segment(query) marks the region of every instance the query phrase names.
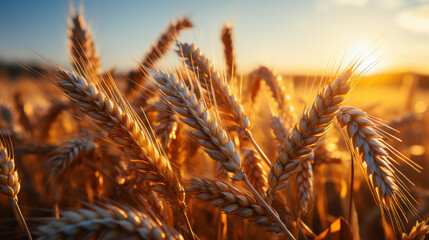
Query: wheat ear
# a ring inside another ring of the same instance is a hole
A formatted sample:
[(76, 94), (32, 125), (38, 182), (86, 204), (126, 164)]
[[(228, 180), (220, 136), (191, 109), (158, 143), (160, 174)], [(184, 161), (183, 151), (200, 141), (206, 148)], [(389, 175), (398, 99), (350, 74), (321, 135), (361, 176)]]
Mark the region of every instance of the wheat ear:
[(227, 122), (229, 128), (234, 128), (232, 127), (237, 126), (245, 133), (248, 140), (252, 143), (267, 165), (271, 165), (270, 161), (256, 142), (253, 137), (250, 130), (251, 124), (244, 111), (243, 107), (239, 102), (235, 94), (233, 94), (227, 82), (217, 71), (199, 49), (192, 45), (185, 43), (178, 43), (178, 48), (177, 52), (184, 60), (188, 68), (196, 74), (199, 80), (200, 85), (208, 92), (213, 93), (216, 103), (216, 105), (223, 114), (223, 117)]
[(143, 212), (127, 207), (121, 207), (106, 204), (102, 206), (89, 205), (87, 208), (81, 208), (74, 211), (63, 211), (59, 219), (55, 218), (49, 219), (47, 224), (39, 227), (37, 232), (38, 240), (61, 239), (152, 239), (156, 240), (163, 239), (183, 239), (183, 237), (172, 228), (162, 223), (157, 219), (153, 219)]
[(226, 64), (227, 70), (227, 79), (230, 81), (235, 76), (236, 72), (236, 68), (234, 52), (232, 34), (232, 24), (226, 24), (222, 29), (221, 36), (221, 40), (223, 44), (224, 48), (224, 56)]
[(94, 152), (96, 145), (94, 142), (83, 139), (70, 139), (62, 144), (54, 150), (55, 156), (48, 160), (46, 163), (53, 167), (50, 172), (53, 180), (56, 178), (63, 176), (64, 173), (74, 167), (74, 166), (79, 164), (79, 160), (81, 160), (81, 157), (86, 156)]
[(167, 158), (161, 153), (148, 130), (143, 127), (143, 124), (134, 111), (128, 106), (126, 102), (121, 103), (120, 99), (124, 100), (120, 95), (109, 97), (104, 90), (95, 86), (92, 82), (61, 68), (57, 68), (58, 80), (56, 83), (58, 87), (105, 131), (110, 139), (134, 162), (136, 166), (143, 174), (145, 178), (152, 182), (154, 190), (158, 192), (169, 202), (177, 205), (183, 203), (184, 197), (183, 188), (175, 175)]
[(296, 173), (295, 180), (297, 188), (297, 199), (299, 210), (305, 214), (308, 210), (308, 206), (313, 194), (313, 173), (312, 162), (314, 158), (314, 153), (311, 153), (303, 162), (303, 163), (296, 168)]
[(244, 148), (240, 151), (242, 152), (243, 160), (243, 168), (244, 172), (248, 175), (249, 181), (255, 188), (260, 194), (264, 195), (268, 184), (267, 183), (267, 178), (266, 165), (262, 163), (262, 160), (256, 151), (252, 149)]
[(209, 202), (209, 204), (219, 208), (227, 214), (236, 215), (242, 218), (256, 223), (269, 228), (274, 231), (280, 231), (278, 226), (269, 216), (261, 205), (257, 202), (253, 195), (241, 187), (233, 184), (232, 183), (221, 179), (197, 178), (192, 178), (186, 191), (200, 200), (204, 202)]
[(278, 143), (279, 147), (284, 141), (284, 140), (288, 138), (289, 132), (284, 121), (281, 118), (277, 116), (272, 116), (271, 119), (270, 126), (273, 134), (275, 138), (276, 143)]
[[(147, 69), (153, 67), (155, 63), (165, 55), (169, 49), (172, 43), (173, 43), (177, 40), (179, 33), (183, 30), (194, 27), (192, 23), (188, 17), (183, 17), (172, 23), (161, 36), (153, 47), (146, 54), (138, 70), (136, 71), (131, 71), (128, 76), (128, 84), (126, 92), (129, 94), (131, 99), (135, 97), (135, 93), (136, 94), (140, 93), (141, 87), (150, 75)], [(133, 88), (135, 90), (133, 94), (132, 92)]]
[(14, 93), (15, 106), (16, 110), (18, 113), (18, 120), (25, 130), (31, 134), (33, 134), (34, 130), (34, 128), (33, 124), (27, 114), (25, 110), (25, 104), (22, 98), (22, 92), (18, 91)]
[(72, 9), (71, 18), (71, 23), (69, 27), (70, 51), (71, 56), (73, 61), (73, 67), (76, 72), (80, 75), (85, 76), (99, 76), (101, 73), (100, 65), (100, 61), (96, 50), (94, 41), (92, 36), (90, 30), (86, 28), (84, 18), (79, 13), (75, 13)]
[(194, 137), (200, 145), (204, 147), (209, 156), (222, 165), (229, 172), (235, 174), (233, 180), (242, 180), (256, 197), (273, 219), (278, 223), (282, 230), (290, 239), (294, 239), (293, 236), (285, 226), (279, 217), (269, 205), (265, 201), (249, 181), (247, 176), (241, 168), (241, 162), (240, 157), (236, 150), (235, 146), (227, 133), (221, 126), (219, 121), (206, 106), (201, 100), (197, 98), (195, 94), (189, 90), (182, 79), (178, 79), (173, 73), (169, 75), (165, 73), (160, 73), (153, 71), (155, 81), (161, 90), (165, 97), (173, 107), (177, 114), (182, 116), (181, 121), (193, 129), (189, 131), (190, 135)]
[(283, 78), (279, 75), (275, 75), (271, 70), (264, 66), (260, 66), (249, 74), (249, 80), (248, 80), (250, 87), (251, 99), (254, 103), (260, 88), (260, 84), (262, 80), (266, 83), (271, 91), (272, 95), (274, 99), (277, 103), (278, 110), (282, 117), (286, 120), (290, 121), (295, 120), (295, 114), (294, 109), (291, 103), (291, 97), (283, 83)]
[(377, 127), (376, 123), (364, 112), (359, 109), (350, 106), (346, 106), (341, 108), (338, 114), (338, 121), (340, 126), (346, 128), (346, 134), (347, 140), (351, 141), (352, 145), (352, 151), (357, 150), (356, 159), (360, 159), (359, 163), (369, 180), (370, 185), (374, 192), (374, 196), (379, 204), (388, 211), (392, 210), (394, 219), (399, 221), (399, 215), (401, 211), (397, 213), (396, 208), (402, 209), (401, 202), (411, 209), (414, 209), (412, 205), (407, 198), (408, 190), (395, 173), (395, 169), (391, 162), (394, 161), (389, 152), (394, 156), (398, 156), (403, 160), (407, 161), (390, 146), (382, 139), (385, 137)]
[(242, 180), (241, 168), (241, 162), (240, 157), (227, 133), (216, 119), (214, 113), (208, 110), (204, 103), (196, 97), (194, 93), (190, 91), (183, 81), (182, 81), (173, 74), (159, 73), (155, 73), (155, 79), (157, 84), (168, 101), (173, 107), (174, 111), (181, 116), (180, 120), (187, 125), (194, 129), (188, 131), (193, 138), (196, 139), (199, 144), (204, 147), (207, 154), (216, 161), (220, 163), (228, 171), (235, 174), (235, 180)]
[(414, 226), (413, 227), (408, 235), (404, 233), (402, 233), (401, 240), (424, 240), (428, 235), (429, 237), (429, 226), (427, 225), (427, 221), (423, 221), (421, 222), (416, 222), (416, 225)]
[(187, 219), (184, 189), (163, 151), (161, 151), (151, 131), (145, 128), (143, 122), (132, 109), (129, 104), (120, 93), (113, 82), (107, 82), (106, 85), (107, 90), (103, 89), (101, 85), (97, 86), (83, 78), (61, 68), (57, 68), (57, 73), (58, 81), (56, 81), (57, 86), (75, 103), (103, 129), (111, 140), (127, 155), (147, 180), (151, 182), (151, 187), (163, 197), (167, 201), (180, 209), (187, 222), (190, 234), (194, 237), (192, 230)]
[(8, 197), (14, 209), (18, 219), (21, 223), (25, 231), (28, 239), (32, 240), (31, 234), (28, 228), (25, 220), (18, 204), (18, 194), (21, 187), (19, 178), (17, 170), (15, 170), (15, 161), (12, 154), (12, 145), (11, 141), (6, 140), (3, 136), (0, 136), (0, 193), (1, 193)]
[(282, 189), (287, 183), (291, 176), (295, 173), (298, 166), (303, 163), (307, 156), (311, 153), (313, 149), (330, 128), (340, 107), (344, 100), (344, 96), (348, 93), (351, 87), (350, 78), (353, 71), (350, 69), (345, 71), (342, 75), (332, 82), (331, 82), (318, 93), (312, 106), (302, 114), (288, 138), (283, 143), (280, 151), (276, 158), (275, 162), (271, 167), (268, 178), (270, 188), (266, 191), (270, 202), (278, 190)]

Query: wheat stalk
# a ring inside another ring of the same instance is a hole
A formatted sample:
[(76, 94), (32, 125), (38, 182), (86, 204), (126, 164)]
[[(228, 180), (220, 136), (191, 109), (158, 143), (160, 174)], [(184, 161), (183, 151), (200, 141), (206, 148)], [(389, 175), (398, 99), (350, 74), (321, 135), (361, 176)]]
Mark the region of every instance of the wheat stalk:
[(2, 136), (0, 143), (0, 171), (1, 169), (0, 176), (0, 192), (5, 195), (17, 201), (18, 197), (17, 196), (20, 190), (20, 183), (18, 173), (15, 169), (15, 161), (11, 153), (11, 148), (10, 143), (5, 142)]
[(359, 109), (350, 106), (346, 106), (341, 108), (338, 114), (338, 121), (340, 126), (346, 128), (346, 136), (352, 144), (352, 150), (357, 152), (355, 157), (361, 160), (359, 162), (363, 170), (368, 178), (376, 199), (381, 206), (394, 211), (393, 218), (398, 219), (398, 213), (395, 208), (402, 208), (401, 203), (405, 203), (410, 209), (414, 209), (405, 194), (409, 192), (397, 176), (396, 177), (395, 169), (391, 162), (393, 160), (389, 153), (390, 151), (394, 156), (398, 154), (392, 150), (393, 148), (386, 143), (382, 138), (386, 136), (381, 135), (376, 125), (367, 114)]
[(61, 68), (57, 68), (57, 73), (58, 81), (56, 81), (57, 86), (75, 103), (103, 129), (111, 140), (129, 157), (136, 167), (151, 184), (152, 189), (157, 192), (168, 202), (179, 208), (186, 220), (189, 233), (194, 237), (193, 232), (187, 219), (184, 189), (172, 168), (169, 161), (157, 144), (152, 132), (146, 129), (140, 119), (120, 93), (113, 82), (107, 82), (106, 85), (107, 90), (102, 89), (101, 86), (94, 85), (91, 81), (87, 81), (83, 78)]
[(221, 38), (224, 48), (224, 55), (227, 68), (227, 78), (229, 81), (235, 76), (236, 72), (236, 68), (234, 52), (232, 34), (232, 24), (226, 24), (222, 29)]
[(120, 207), (108, 204), (100, 206), (90, 205), (85, 208), (81, 208), (74, 211), (65, 211), (61, 213), (62, 216), (58, 219), (56, 218), (48, 219), (47, 224), (39, 227), (37, 232), (38, 240), (59, 239), (150, 239), (183, 239), (183, 237), (172, 228), (162, 223), (157, 219), (153, 219), (143, 212), (127, 207)]
[(189, 69), (197, 75), (201, 86), (210, 93), (212, 87), (215, 94), (213, 94), (216, 99), (217, 106), (222, 109), (225, 114), (230, 121), (228, 123), (239, 126), (244, 130), (250, 129), (251, 124), (244, 112), (244, 109), (238, 101), (237, 97), (233, 94), (230, 88), (225, 80), (210, 63), (200, 50), (193, 45), (190, 45), (186, 43), (178, 43), (178, 48), (177, 52), (179, 56), (183, 57)]
[(247, 138), (252, 144), (265, 161), (267, 165), (271, 166), (271, 163), (254, 139), (250, 131), (251, 124), (244, 111), (243, 107), (239, 102), (235, 94), (233, 94), (227, 82), (217, 71), (199, 49), (197, 49), (194, 45), (190, 45), (186, 43), (178, 43), (178, 48), (177, 52), (184, 60), (188, 68), (196, 74), (199, 80), (200, 86), (202, 86), (207, 92), (212, 93), (219, 111), (223, 114), (222, 118), (226, 120), (229, 128), (233, 128), (237, 126), (245, 133)]
[(173, 107), (176, 113), (182, 116), (181, 121), (190, 127), (194, 129), (189, 131), (190, 135), (202, 146), (212, 159), (222, 164), (225, 170), (234, 174), (233, 180), (242, 180), (248, 187), (272, 217), (278, 223), (282, 230), (290, 239), (294, 238), (271, 207), (265, 201), (249, 181), (247, 176), (241, 168), (241, 162), (240, 157), (236, 150), (234, 145), (226, 131), (221, 127), (220, 122), (201, 100), (197, 98), (195, 94), (189, 90), (182, 79), (178, 79), (173, 73), (169, 75), (165, 73), (160, 73), (153, 71), (155, 81), (161, 90), (165, 97)]
[(134, 93), (138, 94), (149, 75), (148, 68), (152, 68), (157, 61), (164, 56), (169, 49), (172, 43), (176, 41), (180, 32), (185, 29), (193, 27), (192, 23), (187, 17), (183, 17), (172, 23), (161, 36), (153, 47), (149, 51), (144, 58), (138, 70), (136, 71), (131, 71), (128, 76), (128, 85), (126, 90), (127, 94), (131, 94), (129, 97), (133, 99), (135, 95), (131, 93), (134, 88)]
[(334, 81), (330, 83), (319, 92), (312, 106), (302, 114), (294, 128), (287, 139), (283, 143), (280, 151), (276, 158), (275, 162), (271, 167), (268, 178), (270, 188), (266, 191), (270, 202), (276, 193), (286, 185), (291, 176), (295, 173), (298, 166), (303, 163), (305, 159), (313, 150), (321, 138), (326, 134), (335, 118), (337, 112), (344, 100), (344, 96), (350, 91), (350, 78), (353, 72), (352, 67), (346, 71)]
[(220, 209), (227, 214), (236, 215), (242, 218), (256, 223), (269, 228), (274, 231), (281, 231), (278, 225), (270, 217), (265, 211), (263, 206), (258, 203), (251, 193), (248, 192), (244, 189), (227, 181), (221, 179), (197, 178), (192, 178), (186, 191), (200, 200), (204, 202), (210, 202), (208, 203)]
[(12, 152), (12, 142), (8, 141), (1, 135), (0, 138), (0, 193), (1, 193), (8, 197), (17, 215), (18, 220), (20, 221), (26, 233), (28, 239), (32, 240), (31, 234), (28, 228), (25, 220), (18, 204), (18, 194), (21, 188), (20, 181), (17, 170), (15, 170), (15, 161)]

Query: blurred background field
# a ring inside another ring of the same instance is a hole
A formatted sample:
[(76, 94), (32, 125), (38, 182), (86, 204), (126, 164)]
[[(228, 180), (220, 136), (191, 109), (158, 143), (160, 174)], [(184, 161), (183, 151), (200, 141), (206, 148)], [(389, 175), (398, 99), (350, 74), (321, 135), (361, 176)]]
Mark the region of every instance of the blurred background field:
[[(331, 71), (325, 69), (335, 69), (339, 64), (331, 62), (344, 56), (343, 64), (347, 64), (363, 53), (368, 69), (359, 69), (361, 79), (344, 104), (357, 107), (385, 123), (382, 129), (401, 140), (389, 139), (389, 144), (424, 169), (419, 173), (401, 162), (397, 168), (415, 184), (407, 184), (415, 198), (418, 217), (405, 211), (408, 221), (404, 225), (407, 233), (417, 221), (429, 219), (429, 99), (429, 6), (427, 1), (375, 0), (308, 0), (302, 1), (274, 1), (264, 4), (253, 1), (222, 1), (218, 2), (170, 1), (165, 2), (131, 1), (127, 5), (113, 1), (84, 1), (85, 14), (99, 51), (103, 73), (109, 72), (121, 91), (126, 91), (130, 71), (137, 69), (142, 56), (170, 22), (182, 16), (188, 16), (196, 26), (180, 35), (179, 40), (197, 43), (221, 71), (225, 72), (222, 47), (219, 40), (221, 27), (228, 22), (232, 24), (237, 68), (237, 79), (233, 84), (247, 113), (253, 124), (252, 132), (270, 159), (275, 159), (278, 149), (267, 118), (276, 111), (276, 104), (267, 85), (263, 82), (255, 103), (251, 103), (249, 73), (260, 66), (266, 66), (281, 77), (291, 100), (291, 106), (297, 116), (310, 103)], [(55, 189), (48, 185), (46, 163), (63, 140), (79, 136), (75, 126), (94, 127), (81, 120), (86, 118), (70, 108), (68, 101), (49, 81), (38, 74), (49, 75), (47, 62), (40, 55), (60, 64), (70, 66), (67, 36), (68, 2), (64, 1), (18, 1), (7, 3), (3, 0), (0, 4), (0, 117), (1, 134), (10, 135), (15, 146), (16, 163), (22, 186), (19, 203), (31, 229), (36, 229), (46, 216), (53, 216), (59, 201), (61, 207), (79, 207), (82, 199), (92, 203), (102, 200), (102, 194), (111, 194), (108, 181), (98, 171), (80, 166), (84, 171), (68, 177), (67, 189), (71, 197), (58, 200)], [(350, 157), (345, 144), (338, 131), (332, 130), (326, 143), (327, 147), (341, 162), (318, 166), (314, 176), (315, 191), (310, 212), (303, 218), (314, 233), (319, 234), (339, 217), (346, 215)], [(400, 239), (400, 233), (394, 231), (393, 223), (383, 229), (379, 210), (361, 172), (356, 169), (355, 203), (361, 239)], [(208, 226), (215, 227), (218, 211), (196, 204), (195, 215), (190, 219), (201, 239), (219, 239), (218, 228), (207, 230)], [(24, 235), (15, 220), (7, 198), (0, 197), (0, 239), (23, 239)], [(235, 234), (232, 230), (225, 231), (226, 238), (249, 239), (253, 237), (282, 239), (274, 233), (263, 233), (263, 228), (231, 219), (230, 224), (249, 230)], [(171, 49), (154, 68), (169, 70), (179, 62)], [(55, 106), (59, 106), (59, 114), (46, 134), (38, 131), (44, 128), (42, 120)], [(194, 165), (195, 159), (204, 158), (201, 150), (184, 168), (186, 177), (194, 176), (193, 167), (202, 172), (203, 167)], [(100, 149), (120, 159), (104, 141)], [(100, 129), (94, 128), (94, 138), (100, 138)], [(208, 163), (210, 175), (215, 175), (214, 167)], [(117, 169), (108, 169), (108, 174), (114, 175)], [(158, 122), (153, 121), (151, 126), (156, 128)], [(144, 106), (137, 106), (139, 114)], [(150, 89), (151, 83), (144, 87)]]

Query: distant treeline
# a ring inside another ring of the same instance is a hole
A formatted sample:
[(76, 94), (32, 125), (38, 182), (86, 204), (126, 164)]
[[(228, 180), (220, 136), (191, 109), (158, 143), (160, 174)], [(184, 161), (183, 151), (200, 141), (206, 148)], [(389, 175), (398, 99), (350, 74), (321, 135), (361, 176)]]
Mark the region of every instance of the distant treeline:
[(13, 80), (24, 77), (35, 77), (41, 76), (38, 74), (42, 74), (46, 73), (46, 72), (45, 68), (38, 65), (32, 64), (23, 64), (21, 65), (17, 63), (0, 63), (0, 81), (9, 80)]
[[(362, 78), (360, 82), (363, 84), (370, 83), (371, 86), (396, 85), (401, 85), (404, 81), (407, 77), (407, 80), (412, 79), (416, 80), (419, 88), (429, 88), (429, 75), (425, 75), (421, 74), (408, 72), (409, 73), (383, 74), (365, 77)], [(47, 68), (39, 65), (33, 64), (29, 64), (21, 65), (17, 63), (4, 63), (0, 62), (0, 81), (10, 80), (14, 80), (26, 77), (34, 77), (35, 79), (39, 79), (40, 74), (45, 75)], [(290, 77), (294, 78), (294, 83), (298, 85), (302, 84), (306, 84), (307, 81), (311, 82), (315, 79), (321, 79), (321, 77), (312, 76), (306, 75), (295, 75)], [(127, 76), (126, 74), (114, 74), (119, 78), (123, 78)]]

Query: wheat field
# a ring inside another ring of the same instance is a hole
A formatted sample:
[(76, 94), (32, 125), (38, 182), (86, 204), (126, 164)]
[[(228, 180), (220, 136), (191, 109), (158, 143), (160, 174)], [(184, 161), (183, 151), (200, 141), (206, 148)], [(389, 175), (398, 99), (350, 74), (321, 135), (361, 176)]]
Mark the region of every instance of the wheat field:
[[(335, 65), (322, 76), (306, 77), (277, 74), (271, 66), (261, 66), (247, 73), (236, 72), (241, 67), (235, 56), (234, 26), (227, 23), (218, 35), (224, 49), (224, 67), (218, 69), (206, 53), (194, 43), (179, 41), (180, 32), (192, 30), (194, 24), (189, 16), (174, 20), (147, 51), (138, 67), (124, 75), (102, 68), (96, 43), (81, 12), (72, 10), (68, 23), (68, 52), (71, 64), (63, 66), (48, 57), (41, 57), (46, 65), (39, 67), (21, 64), (18, 77), (1, 73), (0, 129), (1, 133), (0, 158), (0, 239), (324, 239), (425, 239), (429, 234), (429, 178), (425, 173), (429, 160), (429, 116), (427, 112), (429, 90), (423, 84), (424, 77), (412, 74), (367, 76), (360, 66), (366, 61), (358, 56), (353, 61)], [(156, 64), (169, 52), (181, 63), (167, 67)]]

